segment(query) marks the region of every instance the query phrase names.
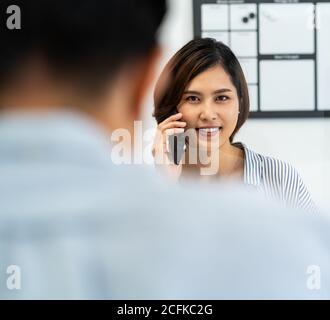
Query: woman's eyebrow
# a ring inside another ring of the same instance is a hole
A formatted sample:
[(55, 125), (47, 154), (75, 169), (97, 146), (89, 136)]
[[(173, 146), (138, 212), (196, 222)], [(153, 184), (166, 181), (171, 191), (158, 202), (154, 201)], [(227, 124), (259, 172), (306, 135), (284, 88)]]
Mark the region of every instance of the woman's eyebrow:
[(224, 89), (220, 89), (213, 92), (213, 94), (216, 94), (228, 92), (232, 92), (232, 90), (228, 88), (222, 88)]
[(202, 95), (202, 93), (198, 91), (190, 90), (185, 91), (183, 94), (189, 94)]
[[(215, 94), (216, 94), (228, 92), (232, 92), (232, 90), (228, 88), (223, 88), (218, 90), (217, 90), (212, 93)], [(188, 94), (203, 95), (201, 92), (194, 90), (188, 90), (183, 93), (184, 94)]]

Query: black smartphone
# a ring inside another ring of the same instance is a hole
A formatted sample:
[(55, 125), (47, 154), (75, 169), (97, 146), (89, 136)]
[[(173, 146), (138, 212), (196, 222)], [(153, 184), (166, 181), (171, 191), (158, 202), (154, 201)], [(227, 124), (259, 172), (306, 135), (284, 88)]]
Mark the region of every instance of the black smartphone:
[(169, 159), (177, 165), (179, 165), (179, 164), (185, 151), (185, 134), (184, 132), (182, 133), (170, 135), (168, 138), (169, 142)]

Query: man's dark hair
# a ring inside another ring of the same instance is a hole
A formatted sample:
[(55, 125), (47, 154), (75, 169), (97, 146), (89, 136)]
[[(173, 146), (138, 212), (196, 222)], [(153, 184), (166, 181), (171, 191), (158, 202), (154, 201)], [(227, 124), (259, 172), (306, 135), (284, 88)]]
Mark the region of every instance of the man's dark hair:
[[(42, 57), (52, 69), (61, 74), (88, 82), (99, 81), (114, 75), (125, 64), (149, 52), (156, 44), (157, 32), (166, 11), (166, 0), (21, 0), (0, 0), (0, 85), (13, 70), (31, 53), (36, 53)], [(6, 25), (6, 20), (9, 15), (5, 12), (10, 5), (18, 5), (21, 10), (21, 30), (9, 30)]]

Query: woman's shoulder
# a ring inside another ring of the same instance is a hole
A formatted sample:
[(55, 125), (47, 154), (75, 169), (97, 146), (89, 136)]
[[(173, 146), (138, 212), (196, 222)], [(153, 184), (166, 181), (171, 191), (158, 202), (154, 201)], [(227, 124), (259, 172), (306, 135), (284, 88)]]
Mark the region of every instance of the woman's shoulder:
[(267, 175), (270, 178), (275, 179), (279, 181), (283, 181), (289, 179), (293, 182), (299, 182), (300, 176), (297, 169), (290, 163), (277, 158), (262, 154), (255, 151), (247, 147), (246, 145), (242, 144), (244, 148), (247, 165), (253, 168), (259, 168), (259, 169), (263, 175)]
[(272, 194), (276, 193), (281, 200), (293, 207), (302, 208), (310, 212), (317, 212), (317, 208), (312, 200), (309, 192), (296, 168), (288, 162), (269, 156), (258, 153), (241, 144), (245, 152), (245, 170), (246, 168), (245, 176), (249, 184), (262, 184), (265, 189), (272, 190)]

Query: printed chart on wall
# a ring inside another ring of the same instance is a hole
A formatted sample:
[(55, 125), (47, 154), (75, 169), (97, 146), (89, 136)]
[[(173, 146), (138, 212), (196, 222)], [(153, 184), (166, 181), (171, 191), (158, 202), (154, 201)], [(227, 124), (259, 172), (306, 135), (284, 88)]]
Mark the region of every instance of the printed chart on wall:
[(222, 1), (194, 0), (194, 37), (211, 37), (223, 42), (231, 48), (238, 58), (245, 74), (248, 84), (251, 103), (251, 117), (330, 117), (330, 1), (299, 1), (295, 0), (259, 1)]

